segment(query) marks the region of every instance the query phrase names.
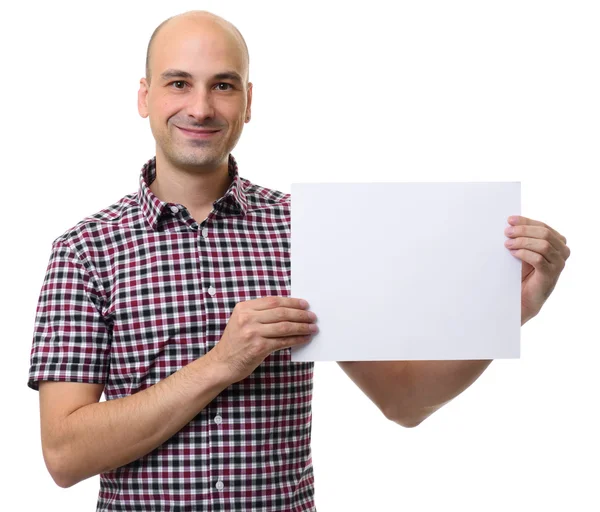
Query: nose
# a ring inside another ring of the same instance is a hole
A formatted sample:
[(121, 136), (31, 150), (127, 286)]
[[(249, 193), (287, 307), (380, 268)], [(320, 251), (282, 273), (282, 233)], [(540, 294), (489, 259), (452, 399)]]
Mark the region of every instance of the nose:
[(199, 124), (203, 123), (206, 118), (214, 118), (215, 112), (212, 95), (210, 90), (206, 90), (203, 88), (198, 88), (194, 93), (190, 95), (190, 101), (186, 110), (189, 116), (194, 118)]

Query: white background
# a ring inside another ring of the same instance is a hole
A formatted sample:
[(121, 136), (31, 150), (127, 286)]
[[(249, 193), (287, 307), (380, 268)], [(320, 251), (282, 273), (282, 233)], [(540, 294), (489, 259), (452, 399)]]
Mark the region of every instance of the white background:
[[(0, 8), (0, 70), (2, 193), (2, 319), (3, 333), (1, 486), (4, 504), (10, 495), (19, 500), (10, 510), (94, 511), (99, 478), (92, 478), (66, 490), (55, 486), (45, 468), (40, 447), (38, 395), (26, 386), (35, 309), (53, 240), (84, 217), (137, 190), (140, 166), (155, 153), (148, 122), (137, 115), (136, 95), (149, 37), (161, 20), (189, 9), (205, 8), (230, 20), (243, 32), (251, 53), (250, 78), (254, 85), (253, 115), (234, 151), (241, 175), (258, 184), (288, 192), (293, 181), (522, 181), (522, 215), (548, 223), (565, 236), (573, 253), (554, 292), (538, 316), (523, 327), (521, 360), (496, 360), (475, 384), (415, 429), (406, 429), (387, 420), (335, 363), (316, 363), (314, 384), (313, 445), (318, 511), (431, 511), (446, 508), (463, 511), (600, 510), (597, 491), (600, 423), (597, 416), (599, 342), (598, 321), (598, 189), (600, 118), (600, 12), (597, 2), (503, 1), (376, 2), (178, 2), (26, 3)], [(365, 215), (377, 216), (377, 204), (360, 204)], [(466, 258), (478, 240), (463, 240)]]

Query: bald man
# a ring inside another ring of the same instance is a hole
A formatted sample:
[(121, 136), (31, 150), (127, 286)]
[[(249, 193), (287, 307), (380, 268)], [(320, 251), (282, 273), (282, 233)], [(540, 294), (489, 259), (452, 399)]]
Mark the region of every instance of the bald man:
[[(251, 115), (252, 88), (247, 47), (239, 31), (228, 22), (206, 11), (193, 11), (168, 19), (155, 30), (147, 49), (146, 76), (139, 81), (138, 108), (141, 116), (149, 119), (157, 154), (141, 168), (139, 190), (86, 218), (54, 240), (47, 272), (38, 301), (28, 385), (39, 390), (43, 454), (51, 476), (63, 488), (100, 473), (98, 510), (189, 511), (212, 510), (261, 511), (315, 511), (313, 470), (310, 445), (313, 362), (291, 363), (290, 347), (310, 342), (317, 329), (315, 315), (303, 299), (290, 297), (290, 195), (254, 184), (239, 175), (237, 164), (231, 153)], [(403, 426), (414, 427), (472, 384), (492, 361), (371, 361), (338, 363), (349, 376), (381, 410), (385, 417)], [(531, 265), (523, 268), (522, 324), (535, 316), (551, 292), (570, 252), (564, 237), (542, 223), (521, 217), (515, 221), (513, 253)]]
[(243, 37), (230, 23), (208, 12), (188, 12), (164, 21), (155, 31), (148, 46), (145, 78), (141, 78), (137, 104), (141, 116), (149, 119), (157, 153), (141, 169), (139, 190), (78, 223), (55, 240), (37, 309), (28, 386), (39, 390), (43, 455), (50, 473), (58, 486), (67, 487), (100, 473), (100, 487), (97, 510), (185, 511), (190, 510), (314, 510), (313, 472), (310, 445), (313, 364), (290, 362), (290, 347), (310, 341), (316, 329), (315, 316), (299, 298), (290, 298), (290, 195), (259, 186), (241, 177), (231, 153), (251, 115), (252, 85), (249, 81), (249, 56)]

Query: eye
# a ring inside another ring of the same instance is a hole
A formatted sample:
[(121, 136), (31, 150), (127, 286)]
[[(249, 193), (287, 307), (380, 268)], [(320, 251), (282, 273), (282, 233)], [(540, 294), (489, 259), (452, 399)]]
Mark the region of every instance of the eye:
[[(229, 87), (232, 88), (233, 86), (231, 84), (222, 82), (218, 84), (217, 83), (217, 87), (222, 86), (224, 85)], [(218, 89), (223, 91), (226, 90), (231, 90), (229, 89)]]
[(175, 88), (178, 89), (183, 89), (186, 83), (185, 81), (179, 80), (178, 81), (174, 81), (169, 83), (169, 86), (171, 86), (175, 85)]

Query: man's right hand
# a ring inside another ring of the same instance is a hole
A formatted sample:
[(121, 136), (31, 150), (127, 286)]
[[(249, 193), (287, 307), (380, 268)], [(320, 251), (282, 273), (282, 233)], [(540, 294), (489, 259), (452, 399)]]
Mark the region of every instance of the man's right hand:
[(264, 360), (271, 352), (309, 342), (318, 330), (315, 324), (316, 315), (302, 305), (300, 299), (287, 297), (269, 296), (237, 303), (219, 342), (207, 355), (226, 368), (232, 383), (238, 382), (249, 376)]

